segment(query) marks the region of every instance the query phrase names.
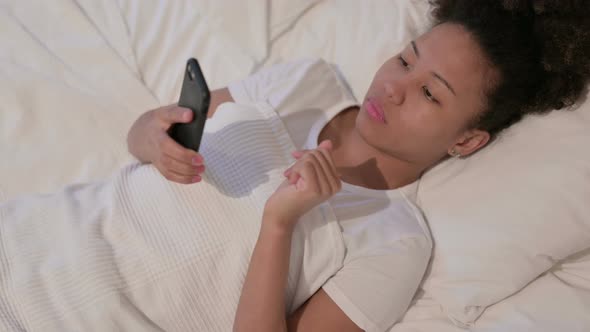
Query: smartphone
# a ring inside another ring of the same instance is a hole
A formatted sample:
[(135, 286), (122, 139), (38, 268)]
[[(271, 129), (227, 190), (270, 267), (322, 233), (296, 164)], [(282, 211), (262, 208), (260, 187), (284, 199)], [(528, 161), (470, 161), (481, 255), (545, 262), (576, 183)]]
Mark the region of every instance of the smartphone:
[(196, 59), (190, 58), (187, 62), (184, 72), (184, 76), (178, 106), (189, 108), (193, 113), (193, 120), (188, 123), (177, 123), (172, 125), (168, 132), (171, 138), (183, 146), (198, 152), (203, 133), (204, 128), (210, 103), (210, 93), (203, 74), (199, 65)]

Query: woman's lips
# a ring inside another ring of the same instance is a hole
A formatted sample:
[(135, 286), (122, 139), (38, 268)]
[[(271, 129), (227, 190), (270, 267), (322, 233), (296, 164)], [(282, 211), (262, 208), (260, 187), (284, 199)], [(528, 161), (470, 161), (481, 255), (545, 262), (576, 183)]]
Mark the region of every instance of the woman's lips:
[(384, 123), (386, 122), (385, 120), (384, 113), (379, 104), (373, 100), (369, 98), (368, 97), (366, 104), (366, 110), (370, 117), (380, 122)]

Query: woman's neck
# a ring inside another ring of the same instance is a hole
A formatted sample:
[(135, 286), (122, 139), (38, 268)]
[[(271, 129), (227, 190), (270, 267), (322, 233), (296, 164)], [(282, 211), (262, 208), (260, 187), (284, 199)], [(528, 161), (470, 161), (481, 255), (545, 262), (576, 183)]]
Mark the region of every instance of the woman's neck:
[(326, 137), (333, 139), (334, 147), (333, 157), (337, 169), (340, 173), (343, 181), (351, 184), (378, 190), (382, 190), (393, 189), (401, 187), (416, 181), (424, 170), (424, 167), (392, 156), (382, 151), (376, 149), (367, 143), (355, 128), (355, 123), (358, 112), (358, 108), (354, 110), (343, 114), (342, 119), (333, 127), (333, 137)]

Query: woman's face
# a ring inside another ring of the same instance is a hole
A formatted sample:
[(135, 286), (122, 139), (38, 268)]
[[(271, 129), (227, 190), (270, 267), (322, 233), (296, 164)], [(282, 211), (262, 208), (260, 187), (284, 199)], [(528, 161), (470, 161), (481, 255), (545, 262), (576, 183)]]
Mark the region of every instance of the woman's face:
[[(489, 135), (484, 131), (470, 129), (470, 125), (484, 106), (484, 92), (488, 85), (488, 81), (494, 73), (484, 59), (478, 45), (460, 25), (446, 23), (435, 27), (411, 43), (399, 54), (386, 61), (376, 73), (364, 100), (361, 110), (356, 120), (356, 127), (359, 133), (369, 145), (384, 153), (406, 161), (423, 164), (427, 167), (441, 160), (453, 149), (464, 156), (473, 152), (485, 145), (489, 139)], [(375, 108), (382, 116), (373, 116)]]

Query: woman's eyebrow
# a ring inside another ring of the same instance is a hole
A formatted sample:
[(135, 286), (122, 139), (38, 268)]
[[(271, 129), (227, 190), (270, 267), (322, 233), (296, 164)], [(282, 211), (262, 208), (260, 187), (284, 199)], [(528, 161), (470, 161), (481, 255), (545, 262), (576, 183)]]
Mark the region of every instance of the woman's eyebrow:
[(420, 54), (415, 42), (415, 41), (412, 40), (411, 43), (413, 50), (417, 58), (420, 58)]
[[(442, 76), (435, 72), (432, 72), (432, 75), (436, 78), (440, 80), (453, 94), (454, 95), (456, 96), (456, 94), (454, 90), (448, 81), (445, 80)], [(411, 41), (412, 48), (417, 58), (420, 58), (420, 55), (419, 50), (414, 40)]]
[(456, 96), (456, 94), (453, 88), (452, 87), (445, 79), (435, 72), (432, 72), (433, 76), (441, 81), (453, 94), (454, 95)]

